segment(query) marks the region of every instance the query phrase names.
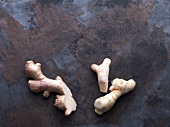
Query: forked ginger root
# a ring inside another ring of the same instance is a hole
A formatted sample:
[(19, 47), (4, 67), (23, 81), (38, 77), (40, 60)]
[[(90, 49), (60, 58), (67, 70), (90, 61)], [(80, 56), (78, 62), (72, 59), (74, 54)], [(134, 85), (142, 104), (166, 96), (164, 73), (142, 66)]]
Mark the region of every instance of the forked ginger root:
[(97, 73), (98, 77), (98, 81), (100, 92), (107, 93), (108, 87), (108, 81), (109, 71), (109, 67), (111, 63), (111, 60), (109, 58), (105, 58), (102, 64), (100, 65), (92, 64), (91, 67), (93, 71)]
[[(66, 116), (70, 114), (71, 112), (76, 110), (76, 107), (77, 105), (74, 99), (73, 100), (72, 94), (70, 90), (67, 86), (63, 81), (60, 76), (57, 76), (55, 80), (47, 78), (48, 77), (44, 76), (41, 70), (41, 64), (39, 63), (34, 64), (34, 62), (32, 61), (27, 61), (26, 66), (25, 64), (26, 71), (26, 75), (29, 77), (31, 77), (35, 80), (30, 80), (28, 81), (29, 87), (31, 91), (36, 93), (43, 92), (44, 92), (43, 95), (45, 97), (49, 97), (51, 91), (52, 92), (56, 92), (60, 94), (62, 94), (57, 96), (63, 96), (64, 98), (65, 99), (61, 99), (57, 97), (54, 105), (60, 109), (61, 109), (65, 110), (65, 114)], [(59, 102), (60, 103), (55, 103), (57, 102)]]
[(121, 79), (115, 78), (117, 79), (115, 79), (112, 81), (112, 85), (109, 90), (111, 91), (110, 93), (106, 95), (95, 100), (94, 106), (95, 108), (95, 112), (100, 115), (109, 110), (112, 108), (118, 98), (122, 95), (127, 93), (131, 91), (135, 88), (136, 84), (136, 82), (132, 79), (128, 80), (128, 81)]

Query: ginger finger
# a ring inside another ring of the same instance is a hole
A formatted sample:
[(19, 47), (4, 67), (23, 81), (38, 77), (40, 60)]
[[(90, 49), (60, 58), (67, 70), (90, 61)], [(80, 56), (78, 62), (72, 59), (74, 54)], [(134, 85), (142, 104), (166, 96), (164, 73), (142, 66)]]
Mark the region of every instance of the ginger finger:
[(97, 73), (98, 77), (98, 81), (100, 92), (107, 93), (108, 89), (108, 81), (109, 71), (109, 67), (111, 63), (111, 60), (109, 58), (105, 58), (102, 64), (100, 65), (92, 64), (91, 67), (92, 70)]
[(64, 105), (66, 101), (67, 103), (66, 104), (74, 103), (71, 105), (74, 105), (74, 109), (70, 109), (69, 106), (66, 106), (66, 110), (67, 109), (65, 114), (68, 115), (73, 111), (77, 110), (76, 109), (77, 104), (76, 103), (72, 96), (72, 94), (70, 90), (67, 86), (63, 81), (61, 77), (59, 76), (57, 76), (55, 80), (47, 78), (48, 77), (44, 76), (41, 70), (41, 64), (39, 63), (34, 64), (34, 62), (32, 61), (27, 61), (27, 62), (25, 66), (26, 70), (26, 75), (29, 77), (31, 77), (35, 80), (29, 80), (28, 83), (29, 87), (32, 92), (37, 92), (35, 93), (43, 92), (43, 96), (45, 97), (49, 97), (50, 96), (50, 92), (56, 92), (66, 97), (65, 98)]
[(112, 91), (108, 94), (95, 100), (94, 106), (95, 108), (95, 112), (100, 115), (109, 110), (112, 108), (118, 98), (122, 95), (127, 93), (131, 91), (135, 88), (136, 84), (136, 82), (132, 79), (131, 79), (127, 81), (124, 81), (126, 80), (116, 78), (116, 80), (115, 78), (112, 82), (112, 86), (110, 87), (110, 91)]

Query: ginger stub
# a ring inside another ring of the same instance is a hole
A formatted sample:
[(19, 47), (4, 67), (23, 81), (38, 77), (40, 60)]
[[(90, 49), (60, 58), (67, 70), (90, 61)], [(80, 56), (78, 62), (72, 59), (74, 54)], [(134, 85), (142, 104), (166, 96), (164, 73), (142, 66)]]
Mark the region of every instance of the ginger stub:
[[(56, 92), (62, 95), (57, 95), (59, 96), (64, 96), (64, 99), (61, 99), (57, 97), (54, 105), (60, 109), (65, 110), (65, 114), (66, 116), (70, 114), (71, 112), (76, 110), (77, 105), (75, 101), (72, 96), (72, 94), (70, 90), (67, 86), (63, 81), (61, 77), (59, 76), (57, 76), (55, 80), (47, 78), (48, 77), (44, 76), (41, 70), (41, 65), (40, 63), (36, 63), (36, 64), (32, 61), (27, 61), (26, 66), (25, 64), (26, 74), (29, 77), (31, 77), (35, 80), (29, 80), (28, 83), (29, 87), (31, 91), (36, 93), (43, 92), (43, 96), (45, 97), (49, 97), (50, 96), (50, 92)], [(58, 102), (58, 101), (61, 103), (55, 103)], [(58, 100), (59, 99), (61, 100)]]
[(98, 81), (100, 92), (107, 93), (108, 89), (108, 81), (109, 71), (109, 67), (111, 63), (111, 60), (109, 58), (105, 58), (102, 64), (100, 65), (92, 64), (91, 67), (92, 70), (97, 73), (98, 77)]
[(76, 108), (75, 103), (76, 103), (74, 99), (70, 96), (61, 95), (57, 95), (55, 100), (55, 104), (54, 105), (60, 109), (63, 110), (65, 110), (65, 115), (68, 116), (71, 112), (76, 110)]
[(127, 93), (131, 91), (135, 88), (136, 84), (136, 82), (132, 79), (128, 80), (128, 81), (121, 79), (115, 78), (117, 79), (115, 79), (112, 81), (112, 85), (109, 90), (111, 91), (110, 93), (106, 95), (95, 100), (94, 106), (95, 108), (95, 112), (100, 115), (109, 110), (112, 108), (118, 98), (122, 95)]

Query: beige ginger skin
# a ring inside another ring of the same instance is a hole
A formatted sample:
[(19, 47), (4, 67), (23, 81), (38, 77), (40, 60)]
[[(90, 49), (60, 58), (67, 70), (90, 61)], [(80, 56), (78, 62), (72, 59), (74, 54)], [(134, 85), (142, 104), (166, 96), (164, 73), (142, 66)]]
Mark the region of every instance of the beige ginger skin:
[(109, 67), (111, 63), (111, 60), (109, 58), (105, 58), (102, 64), (98, 65), (94, 64), (91, 65), (91, 69), (95, 72), (97, 73), (98, 77), (98, 81), (100, 92), (107, 93), (108, 89), (108, 81), (109, 71)]
[(127, 93), (131, 91), (135, 88), (136, 84), (136, 82), (132, 79), (128, 80), (128, 81), (121, 79), (115, 78), (117, 79), (115, 79), (112, 81), (112, 85), (109, 90), (111, 91), (110, 93), (106, 95), (95, 100), (94, 106), (95, 108), (95, 112), (100, 115), (109, 110), (112, 108), (118, 98), (122, 95)]
[[(43, 96), (45, 97), (49, 97), (50, 96), (50, 92), (56, 92), (62, 95), (56, 95), (55, 105), (54, 103), (54, 105), (60, 109), (65, 110), (65, 115), (68, 116), (71, 112), (76, 110), (77, 105), (75, 101), (72, 96), (72, 94), (70, 90), (67, 86), (63, 81), (61, 77), (59, 76), (57, 76), (55, 80), (47, 78), (48, 77), (44, 76), (41, 70), (41, 65), (40, 63), (36, 63), (36, 64), (32, 61), (27, 61), (25, 67), (26, 71), (26, 75), (29, 77), (31, 77), (35, 80), (29, 80), (28, 83), (29, 87), (31, 91), (36, 93), (43, 92)], [(61, 98), (62, 96), (62, 100)]]

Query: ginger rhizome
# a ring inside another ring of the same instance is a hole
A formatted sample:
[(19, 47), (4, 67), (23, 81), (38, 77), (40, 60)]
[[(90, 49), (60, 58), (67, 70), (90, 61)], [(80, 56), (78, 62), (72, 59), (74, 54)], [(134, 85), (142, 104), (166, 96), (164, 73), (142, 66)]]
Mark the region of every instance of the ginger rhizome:
[(106, 95), (95, 100), (94, 106), (95, 108), (95, 112), (100, 115), (109, 110), (112, 108), (118, 98), (122, 95), (127, 93), (131, 91), (135, 88), (136, 84), (136, 82), (132, 79), (128, 80), (128, 81), (121, 79), (116, 78), (116, 80), (115, 78), (112, 82), (112, 85), (109, 90), (110, 91), (111, 91), (110, 93)]
[(57, 76), (55, 80), (47, 78), (48, 77), (44, 76), (41, 70), (41, 65), (40, 63), (36, 63), (36, 64), (32, 61), (27, 61), (26, 66), (25, 64), (26, 74), (29, 77), (31, 77), (35, 80), (29, 80), (28, 83), (29, 87), (31, 91), (36, 93), (43, 92), (43, 96), (45, 97), (49, 97), (50, 96), (50, 92), (56, 92), (60, 94), (61, 94), (56, 97), (55, 103), (54, 105), (60, 109), (65, 110), (65, 115), (68, 116), (71, 112), (76, 110), (77, 105), (75, 101), (72, 96), (72, 94), (70, 90), (67, 86), (63, 81), (61, 77), (59, 76)]
[(92, 70), (97, 73), (98, 77), (98, 81), (100, 92), (107, 93), (108, 89), (108, 81), (109, 71), (109, 67), (111, 63), (111, 60), (109, 58), (105, 58), (102, 64), (100, 65), (92, 64), (91, 67)]

